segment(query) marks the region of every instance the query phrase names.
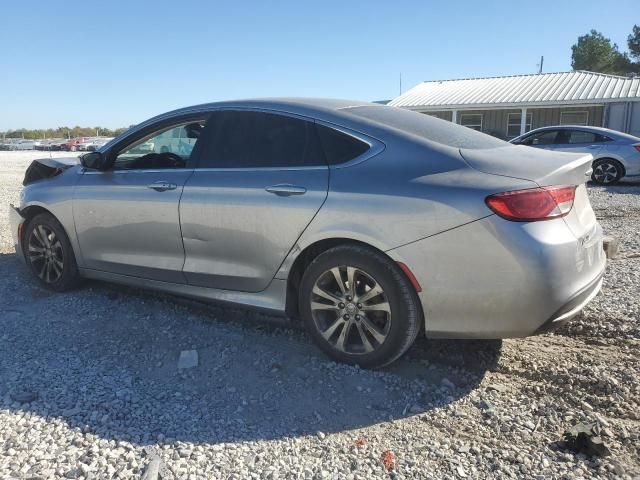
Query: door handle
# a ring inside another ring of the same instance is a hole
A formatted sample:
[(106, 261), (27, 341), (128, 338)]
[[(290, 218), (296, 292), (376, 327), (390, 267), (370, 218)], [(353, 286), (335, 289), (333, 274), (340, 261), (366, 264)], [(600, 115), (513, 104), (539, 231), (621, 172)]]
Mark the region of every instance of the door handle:
[(173, 190), (177, 188), (177, 184), (164, 181), (159, 181), (152, 183), (147, 186), (148, 188), (161, 192), (169, 190)]
[(590, 145), (586, 148), (593, 149), (599, 148), (599, 145)]
[(301, 195), (305, 194), (307, 190), (305, 187), (297, 186), (289, 184), (279, 184), (266, 187), (265, 189), (267, 192), (275, 194), (279, 196), (284, 196)]

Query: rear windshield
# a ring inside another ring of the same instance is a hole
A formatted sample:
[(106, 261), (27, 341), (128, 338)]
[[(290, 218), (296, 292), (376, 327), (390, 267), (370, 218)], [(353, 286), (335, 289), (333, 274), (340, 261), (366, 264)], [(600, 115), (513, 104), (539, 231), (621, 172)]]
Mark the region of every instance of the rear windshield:
[(381, 106), (362, 106), (345, 109), (341, 111), (366, 119), (424, 138), (428, 140), (456, 148), (479, 149), (494, 148), (509, 145), (508, 143), (494, 137), (454, 123), (416, 112), (395, 107)]

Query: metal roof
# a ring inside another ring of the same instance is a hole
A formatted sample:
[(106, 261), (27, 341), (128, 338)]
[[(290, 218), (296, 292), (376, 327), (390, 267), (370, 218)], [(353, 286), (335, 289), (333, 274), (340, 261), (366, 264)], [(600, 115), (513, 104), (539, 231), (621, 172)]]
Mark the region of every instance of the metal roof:
[(413, 109), (435, 109), (503, 107), (514, 106), (544, 106), (564, 104), (596, 104), (617, 101), (640, 101), (640, 77), (630, 78), (584, 71), (565, 72), (481, 78), (476, 78), (422, 82), (391, 101), (388, 105)]

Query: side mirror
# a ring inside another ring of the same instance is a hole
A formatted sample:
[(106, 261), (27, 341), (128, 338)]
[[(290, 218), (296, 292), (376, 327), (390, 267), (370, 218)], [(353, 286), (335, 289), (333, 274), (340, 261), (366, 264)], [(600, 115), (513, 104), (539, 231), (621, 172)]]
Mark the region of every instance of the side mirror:
[(84, 154), (80, 158), (82, 166), (89, 169), (98, 170), (102, 170), (105, 168), (106, 160), (105, 156), (99, 152), (95, 151)]

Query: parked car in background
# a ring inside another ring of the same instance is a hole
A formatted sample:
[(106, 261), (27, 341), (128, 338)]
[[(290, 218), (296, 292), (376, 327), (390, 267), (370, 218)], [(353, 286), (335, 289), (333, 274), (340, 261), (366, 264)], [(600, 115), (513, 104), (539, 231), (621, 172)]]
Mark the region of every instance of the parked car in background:
[(57, 151), (64, 150), (63, 146), (70, 140), (67, 139), (56, 139), (58, 140), (51, 141), (48, 145), (48, 150), (53, 151)]
[(526, 145), (542, 149), (581, 153), (589, 153), (594, 156), (592, 179), (597, 184), (614, 184), (624, 177), (640, 176), (640, 138), (613, 130), (599, 127), (581, 126), (551, 126), (537, 129), (511, 140), (511, 144)]
[(3, 150), (17, 151), (18, 150), (31, 150), (35, 149), (35, 141), (30, 139), (23, 139), (7, 139), (3, 141), (0, 145), (0, 149)]
[(61, 150), (69, 151), (73, 152), (78, 150), (78, 146), (89, 139), (91, 137), (77, 137), (70, 140), (69, 140), (61, 146)]
[(86, 150), (89, 151), (94, 151), (98, 149), (113, 139), (112, 137), (103, 137), (101, 138), (97, 138), (93, 140), (93, 141), (86, 145)]
[[(77, 158), (36, 160), (26, 171), (20, 207), (10, 209), (11, 229), (18, 251), (37, 280), (52, 290), (63, 292), (87, 277), (254, 307), (302, 319), (315, 343), (333, 359), (367, 367), (379, 367), (391, 363), (407, 351), (421, 330), (429, 337), (468, 338), (527, 337), (576, 316), (600, 290), (606, 262), (602, 231), (591, 208), (585, 184), (592, 160), (591, 155), (554, 152), (513, 145), (465, 127), (407, 110), (356, 101), (309, 99), (272, 99), (206, 104), (174, 111), (141, 123), (98, 150)], [(139, 146), (152, 143), (156, 150), (146, 153)]]

